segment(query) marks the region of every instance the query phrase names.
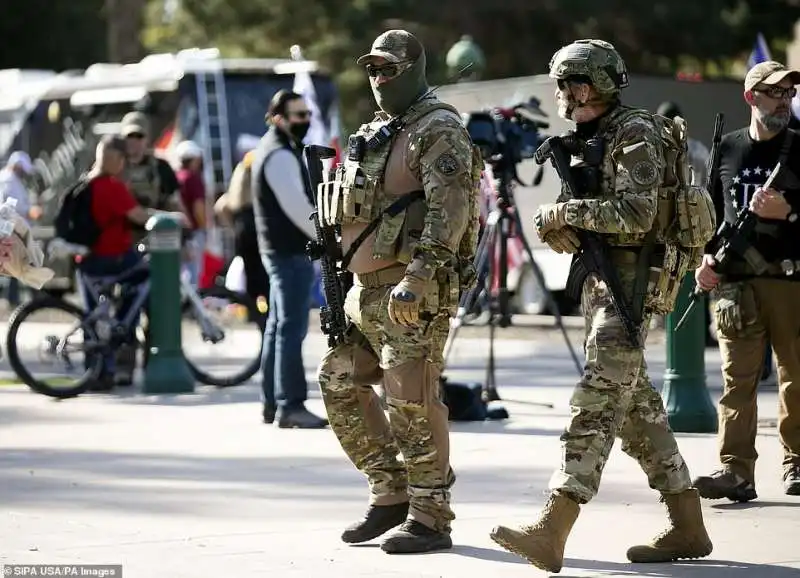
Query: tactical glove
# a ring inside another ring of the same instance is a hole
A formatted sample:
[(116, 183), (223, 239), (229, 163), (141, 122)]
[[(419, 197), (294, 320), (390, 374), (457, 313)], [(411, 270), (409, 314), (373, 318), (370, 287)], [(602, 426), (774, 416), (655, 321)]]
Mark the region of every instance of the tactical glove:
[(554, 204), (545, 204), (540, 206), (534, 217), (534, 222), (538, 236), (542, 242), (549, 232), (558, 230), (566, 226), (566, 203), (556, 203)]
[(410, 274), (406, 274), (402, 281), (395, 286), (391, 292), (388, 307), (388, 312), (390, 319), (393, 323), (408, 327), (416, 325), (419, 319), (419, 315), (420, 305), (425, 292), (426, 287), (429, 281)]
[(552, 248), (555, 252), (560, 254), (564, 253), (575, 254), (579, 247), (579, 242), (575, 231), (569, 227), (564, 227), (556, 231), (552, 231), (545, 235), (544, 242)]

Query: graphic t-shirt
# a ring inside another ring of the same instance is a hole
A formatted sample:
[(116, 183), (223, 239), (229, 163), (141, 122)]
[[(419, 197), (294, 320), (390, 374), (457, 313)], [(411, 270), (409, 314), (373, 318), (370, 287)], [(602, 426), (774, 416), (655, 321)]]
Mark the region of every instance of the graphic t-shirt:
[[(787, 142), (787, 129), (767, 141), (755, 141), (750, 137), (748, 127), (726, 134), (720, 142), (720, 165), (719, 178), (714, 184), (712, 191), (717, 212), (717, 221), (720, 225), (724, 220), (733, 225), (739, 212), (748, 206), (757, 189), (763, 186), (781, 157), (782, 150)], [(793, 223), (786, 220), (760, 219), (750, 243), (764, 258), (768, 263), (777, 263), (785, 259), (800, 260), (800, 218)], [(793, 131), (792, 142), (781, 171), (789, 170), (792, 174), (791, 180), (800, 180), (800, 134)], [(800, 187), (782, 191), (793, 212), (800, 214)], [(713, 254), (716, 248), (712, 242), (706, 251)]]

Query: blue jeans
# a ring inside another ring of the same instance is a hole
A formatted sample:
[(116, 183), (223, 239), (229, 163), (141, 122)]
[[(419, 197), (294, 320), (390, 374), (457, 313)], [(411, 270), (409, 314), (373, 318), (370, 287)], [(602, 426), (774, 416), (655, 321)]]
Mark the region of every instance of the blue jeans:
[(262, 386), (264, 403), (275, 407), (279, 405), (286, 411), (303, 408), (308, 389), (302, 355), (303, 342), (308, 332), (309, 316), (314, 275), (313, 265), (306, 255), (280, 255), (272, 253), (261, 257), (270, 282), (269, 311), (265, 331), (261, 365), (263, 376)]
[[(86, 288), (83, 274), (94, 277), (117, 275), (135, 266), (141, 258), (137, 252), (132, 250), (120, 256), (114, 257), (91, 255), (84, 258), (79, 265), (78, 288), (83, 301), (86, 312), (91, 312), (97, 305), (93, 297)], [(123, 295), (120, 306), (116, 313), (117, 321), (121, 321), (128, 314), (136, 296), (124, 290), (128, 284), (122, 283)], [(115, 368), (115, 351), (105, 356), (102, 374), (113, 375)], [(138, 315), (131, 325), (129, 338), (133, 339), (138, 320)]]

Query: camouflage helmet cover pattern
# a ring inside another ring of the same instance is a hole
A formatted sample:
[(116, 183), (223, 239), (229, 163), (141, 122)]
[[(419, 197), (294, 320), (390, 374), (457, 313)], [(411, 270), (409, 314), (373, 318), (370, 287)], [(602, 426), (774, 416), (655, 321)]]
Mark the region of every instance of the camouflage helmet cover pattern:
[(574, 76), (583, 76), (588, 77), (597, 91), (602, 94), (612, 94), (629, 85), (628, 76), (624, 61), (612, 44), (602, 40), (586, 39), (576, 41), (563, 47), (553, 55), (549, 65), (549, 77), (556, 79), (564, 79)]

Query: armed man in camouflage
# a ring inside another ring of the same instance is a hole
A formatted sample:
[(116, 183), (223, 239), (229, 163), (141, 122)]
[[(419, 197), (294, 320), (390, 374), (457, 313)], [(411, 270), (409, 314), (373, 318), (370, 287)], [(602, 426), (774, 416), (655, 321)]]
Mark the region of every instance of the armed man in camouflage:
[[(412, 553), (451, 548), (451, 523), (450, 490), (456, 478), (449, 462), (448, 410), (439, 397), (439, 378), (443, 368), (443, 350), (451, 318), (456, 313), (460, 288), (469, 283), (478, 229), (477, 189), (481, 166), (457, 111), (431, 95), (426, 82), (426, 61), (423, 46), (412, 34), (402, 30), (389, 30), (375, 39), (370, 52), (357, 60), (366, 67), (380, 112), (349, 139), (346, 160), (337, 169), (333, 186), (321, 186), (334, 197), (319, 204), (335, 211), (321, 218), (341, 224), (343, 252), (351, 251), (372, 221), (378, 226), (357, 248), (348, 266), (355, 278), (346, 298), (345, 311), (350, 322), (343, 344), (328, 351), (321, 362), (318, 377), (330, 424), (350, 460), (368, 479), (371, 499), (364, 518), (346, 529), (341, 539), (348, 544), (369, 541), (400, 525), (380, 546), (386, 553)], [(417, 199), (393, 218), (382, 211), (413, 194)], [(387, 396), (388, 422), (372, 385), (382, 382)]]
[[(505, 548), (521, 556), (539, 568), (556, 573), (562, 568), (565, 544), (582, 504), (588, 503), (598, 492), (602, 472), (617, 435), (622, 439), (622, 450), (639, 462), (652, 488), (660, 491), (668, 511), (670, 526), (649, 544), (629, 548), (627, 558), (634, 562), (660, 562), (708, 556), (713, 546), (705, 530), (697, 489), (692, 489), (690, 473), (680, 453), (659, 394), (653, 389), (646, 371), (643, 344), (650, 314), (672, 310), (678, 285), (692, 263), (682, 260), (685, 252), (667, 236), (675, 209), (674, 189), (664, 188), (668, 180), (686, 192), (685, 182), (675, 180), (675, 170), (687, 178), (685, 131), (680, 134), (681, 145), (669, 149), (663, 145), (673, 122), (620, 104), (620, 90), (629, 84), (625, 65), (612, 44), (597, 40), (581, 40), (561, 48), (550, 61), (550, 77), (556, 79), (559, 116), (577, 123), (575, 134), (582, 143), (600, 137), (604, 151), (595, 172), (598, 176), (594, 190), (582, 190), (578, 200), (562, 194), (556, 203), (540, 206), (534, 222), (540, 238), (558, 252), (577, 253), (579, 242), (575, 231), (597, 233), (605, 241), (613, 268), (617, 271), (628, 302), (641, 311), (639, 322), (640, 346), (634, 346), (627, 336), (608, 286), (595, 271), (582, 280), (581, 306), (586, 320), (585, 371), (571, 398), (571, 420), (562, 436), (563, 456), (561, 468), (551, 477), (549, 496), (537, 522), (517, 530), (498, 525), (490, 537)], [(713, 234), (713, 214), (706, 205), (705, 238)], [(572, 153), (580, 162), (574, 169), (578, 175), (583, 169), (581, 155)], [(649, 256), (643, 261), (639, 258), (646, 249)]]

